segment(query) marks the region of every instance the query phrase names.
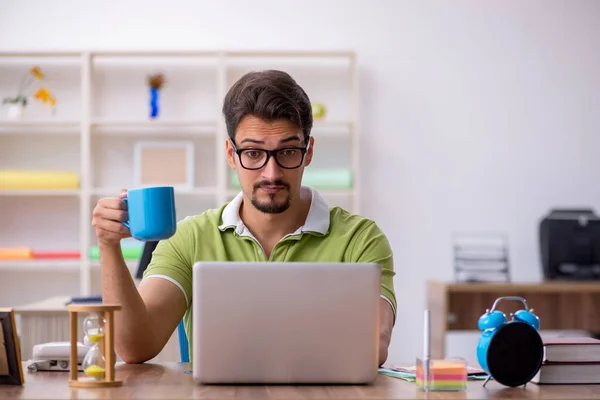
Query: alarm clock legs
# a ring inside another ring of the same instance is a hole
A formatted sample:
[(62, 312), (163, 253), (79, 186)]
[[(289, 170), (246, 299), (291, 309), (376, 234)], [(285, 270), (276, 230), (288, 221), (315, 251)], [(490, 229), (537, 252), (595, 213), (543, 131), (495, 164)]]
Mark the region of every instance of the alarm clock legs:
[(483, 384), (483, 387), (485, 387), (485, 386), (490, 379), (491, 379), (491, 375), (487, 375), (489, 376), (487, 377)]

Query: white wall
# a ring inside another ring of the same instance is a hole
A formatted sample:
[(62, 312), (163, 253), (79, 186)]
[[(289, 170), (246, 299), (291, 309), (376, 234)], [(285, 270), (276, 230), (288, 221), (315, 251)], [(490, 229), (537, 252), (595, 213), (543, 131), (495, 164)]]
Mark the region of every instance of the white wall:
[[(519, 281), (540, 280), (536, 230), (539, 218), (552, 206), (591, 206), (600, 209), (599, 163), (597, 153), (600, 143), (600, 44), (600, 1), (398, 1), (260, 1), (166, 1), (120, 2), (92, 1), (5, 1), (0, 1), (0, 48), (7, 50), (157, 49), (349, 49), (357, 51), (361, 65), (362, 99), (364, 214), (375, 219), (389, 236), (395, 251), (397, 273), (396, 286), (400, 308), (389, 360), (412, 361), (421, 350), (421, 319), (426, 278), (451, 278), (450, 232), (456, 230), (498, 230), (509, 234), (514, 278)], [(454, 354), (473, 351), (472, 338), (465, 348), (449, 349)]]

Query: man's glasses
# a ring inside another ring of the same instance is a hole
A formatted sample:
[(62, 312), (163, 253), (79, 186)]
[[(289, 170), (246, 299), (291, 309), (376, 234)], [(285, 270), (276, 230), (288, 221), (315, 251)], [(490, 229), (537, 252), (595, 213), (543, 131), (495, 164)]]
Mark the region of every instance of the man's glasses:
[(257, 170), (263, 168), (268, 162), (271, 157), (274, 157), (275, 161), (281, 168), (288, 169), (292, 169), (299, 168), (303, 162), (305, 154), (308, 150), (309, 144), (304, 147), (295, 147), (272, 150), (250, 148), (238, 149), (233, 142), (233, 140), (230, 140), (232, 146), (238, 157), (243, 168), (250, 170)]

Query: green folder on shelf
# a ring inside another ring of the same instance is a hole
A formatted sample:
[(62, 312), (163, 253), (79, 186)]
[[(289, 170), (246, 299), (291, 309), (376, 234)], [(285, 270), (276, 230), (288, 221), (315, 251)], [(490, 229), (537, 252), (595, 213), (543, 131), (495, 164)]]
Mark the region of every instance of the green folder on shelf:
[[(143, 246), (133, 245), (121, 245), (122, 253), (125, 260), (133, 260), (138, 259), (141, 257), (143, 250)], [(89, 258), (92, 260), (99, 260), (99, 250), (98, 246), (91, 246), (89, 250)]]
[[(353, 184), (352, 170), (341, 168), (319, 169), (314, 169), (308, 168), (304, 170), (302, 182), (303, 185), (312, 187), (316, 189), (332, 190), (347, 189), (351, 189)], [(230, 184), (232, 188), (240, 189), (239, 181), (236, 174), (232, 172)]]

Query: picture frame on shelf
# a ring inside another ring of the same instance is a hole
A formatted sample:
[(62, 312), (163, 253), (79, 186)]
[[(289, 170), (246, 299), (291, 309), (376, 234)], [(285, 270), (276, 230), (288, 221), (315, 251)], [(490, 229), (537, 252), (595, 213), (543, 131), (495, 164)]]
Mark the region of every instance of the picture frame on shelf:
[(24, 385), (24, 377), (20, 349), (20, 343), (17, 332), (17, 327), (15, 321), (15, 314), (13, 309), (8, 309), (2, 308), (0, 311), (0, 385)]
[(155, 141), (139, 141), (134, 144), (134, 185), (137, 187), (158, 186), (167, 185), (172, 186), (177, 189), (192, 189), (194, 186), (194, 144), (190, 141), (153, 140)]

